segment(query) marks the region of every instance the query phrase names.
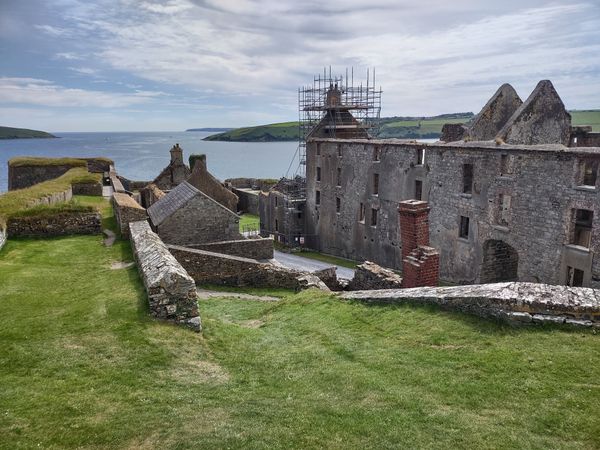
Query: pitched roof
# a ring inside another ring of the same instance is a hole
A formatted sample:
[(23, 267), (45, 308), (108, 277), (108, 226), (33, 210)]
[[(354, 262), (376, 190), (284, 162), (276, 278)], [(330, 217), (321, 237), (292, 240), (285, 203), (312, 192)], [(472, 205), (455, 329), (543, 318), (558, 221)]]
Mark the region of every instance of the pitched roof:
[(147, 211), (152, 223), (156, 226), (161, 224), (165, 219), (169, 217), (179, 209), (185, 205), (188, 201), (200, 193), (200, 191), (186, 181), (184, 181), (149, 207)]

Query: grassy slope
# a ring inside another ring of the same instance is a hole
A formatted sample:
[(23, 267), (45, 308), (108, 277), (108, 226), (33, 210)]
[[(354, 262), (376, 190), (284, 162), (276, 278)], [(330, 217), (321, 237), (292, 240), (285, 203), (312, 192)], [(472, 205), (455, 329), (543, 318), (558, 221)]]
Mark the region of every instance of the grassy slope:
[[(445, 123), (465, 123), (473, 117), (466, 113), (458, 113), (446, 115), (426, 118), (414, 118), (408, 117), (398, 118), (394, 117), (381, 119), (380, 138), (438, 138)], [(226, 141), (282, 141), (298, 139), (298, 122), (286, 122), (282, 123), (235, 129), (231, 131), (208, 136), (205, 140)], [(600, 132), (600, 110), (591, 110), (589, 111), (572, 111), (573, 125), (592, 125), (595, 132)]]
[(244, 231), (244, 228), (250, 226), (250, 227), (254, 227), (258, 229), (260, 224), (260, 220), (259, 216), (251, 214), (246, 213), (241, 215), (239, 226), (240, 228), (240, 232)]
[[(339, 302), (313, 291), (287, 297), (279, 304), (217, 298), (199, 303), (205, 332), (201, 335), (148, 318), (144, 293), (135, 267), (113, 271), (108, 268), (112, 261), (132, 260), (128, 242), (119, 241), (111, 248), (102, 247), (99, 235), (41, 240), (10, 240), (0, 254), (0, 302), (3, 312), (0, 322), (0, 436), (0, 448), (60, 447), (125, 448), (291, 448), (298, 447), (363, 448), (598, 448), (600, 444), (598, 406), (600, 399), (600, 337), (590, 333), (548, 328), (513, 329), (461, 315), (441, 312), (431, 308), (375, 306)], [(101, 200), (88, 198), (83, 201), (100, 205)], [(102, 202), (105, 215), (111, 209)]]
[(34, 138), (55, 138), (56, 136), (46, 132), (35, 130), (26, 129), (20, 128), (16, 128), (6, 127), (0, 126), (0, 139), (11, 139)]

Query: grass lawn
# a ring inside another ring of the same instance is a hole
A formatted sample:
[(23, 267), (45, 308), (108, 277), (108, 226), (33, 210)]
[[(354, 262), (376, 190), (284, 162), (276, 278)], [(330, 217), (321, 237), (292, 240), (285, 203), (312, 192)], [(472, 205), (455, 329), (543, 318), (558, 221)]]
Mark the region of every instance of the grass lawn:
[(200, 301), (204, 330), (201, 334), (150, 319), (136, 267), (111, 271), (110, 262), (132, 260), (128, 242), (118, 240), (112, 248), (103, 247), (100, 235), (42, 239), (10, 240), (0, 254), (0, 448), (323, 448), (598, 448), (600, 444), (600, 336), (587, 332), (548, 328), (515, 329), (467, 316), (420, 307), (370, 306), (341, 302), (314, 291), (285, 296), (278, 304), (221, 298)]
[(258, 230), (260, 227), (260, 220), (259, 216), (251, 214), (243, 214), (239, 217), (241, 217), (239, 224), (240, 228), (240, 232), (244, 231), (244, 228), (249, 227), (253, 227)]

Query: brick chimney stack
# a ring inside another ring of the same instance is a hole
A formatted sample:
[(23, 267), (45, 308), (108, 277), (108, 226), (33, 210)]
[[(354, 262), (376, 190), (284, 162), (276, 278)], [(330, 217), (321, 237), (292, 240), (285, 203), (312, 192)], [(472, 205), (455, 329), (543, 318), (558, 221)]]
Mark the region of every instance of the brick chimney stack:
[(399, 203), (400, 230), (402, 246), (403, 287), (437, 286), (439, 279), (439, 252), (433, 248), (429, 246), (429, 208), (427, 202), (418, 200), (408, 200)]

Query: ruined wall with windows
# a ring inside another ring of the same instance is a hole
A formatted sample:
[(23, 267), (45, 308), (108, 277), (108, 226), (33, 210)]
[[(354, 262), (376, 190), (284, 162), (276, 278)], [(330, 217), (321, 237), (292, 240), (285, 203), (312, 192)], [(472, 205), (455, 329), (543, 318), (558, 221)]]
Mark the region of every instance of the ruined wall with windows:
[(401, 141), (313, 139), (307, 144), (306, 244), (323, 252), (353, 259), (374, 261), (384, 266), (401, 269), (402, 256), (397, 204), (402, 200), (417, 199), (430, 202), (430, 245), (440, 250), (440, 275), (442, 279), (462, 283), (506, 281), (515, 280), (600, 287), (600, 259), (594, 256), (600, 251), (598, 177), (600, 148), (580, 148), (551, 145), (497, 145), (493, 142), (463, 142), (424, 144)]

